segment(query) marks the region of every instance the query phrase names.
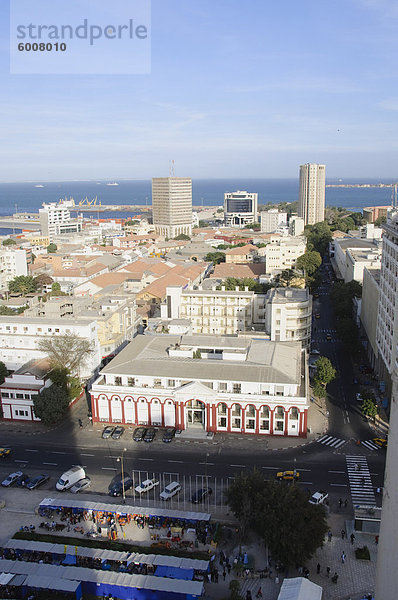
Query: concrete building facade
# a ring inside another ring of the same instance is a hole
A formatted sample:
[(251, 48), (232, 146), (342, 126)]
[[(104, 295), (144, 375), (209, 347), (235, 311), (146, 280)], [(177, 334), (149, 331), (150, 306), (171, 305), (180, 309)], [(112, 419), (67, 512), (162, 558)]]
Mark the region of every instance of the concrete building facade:
[(36, 421), (41, 420), (34, 414), (33, 402), (34, 398), (41, 392), (52, 384), (49, 374), (52, 369), (46, 359), (37, 360), (33, 359), (5, 378), (4, 383), (0, 385), (0, 398), (3, 420), (30, 421)]
[(71, 233), (77, 233), (82, 231), (82, 218), (74, 219), (71, 218), (70, 210), (75, 206), (74, 200), (61, 200), (57, 203), (43, 203), (42, 207), (39, 211), (39, 217), (41, 229), (41, 234), (48, 237), (51, 243), (56, 236)]
[(102, 369), (91, 390), (92, 413), (94, 422), (128, 423), (142, 425), (172, 426), (182, 430), (189, 429), (201, 432), (222, 432), (307, 437), (307, 375), (306, 354), (298, 342), (280, 343), (243, 337), (189, 336), (159, 335), (155, 336), (138, 336), (114, 359)]
[(304, 254), (306, 250), (306, 241), (304, 237), (299, 237), (295, 238), (291, 237), (286, 237), (268, 244), (262, 249), (264, 252), (267, 274), (274, 275), (284, 270), (293, 268), (295, 265), (298, 257)]
[(152, 201), (153, 223), (154, 229), (156, 233), (169, 238), (174, 238), (181, 234), (192, 236), (192, 182), (191, 178), (178, 177), (152, 178)]
[(0, 289), (4, 289), (8, 287), (8, 282), (18, 276), (28, 276), (28, 263), (31, 259), (31, 252), (24, 249), (7, 246), (0, 247)]
[(277, 231), (279, 227), (287, 227), (287, 212), (280, 212), (276, 209), (266, 211), (262, 211), (260, 214), (261, 232), (266, 233), (271, 233)]
[(224, 222), (227, 227), (241, 227), (247, 224), (256, 223), (258, 220), (258, 194), (240, 190), (230, 193), (228, 192), (224, 194)]
[(298, 216), (304, 219), (305, 225), (309, 224), (311, 225), (320, 222), (324, 220), (325, 202), (325, 165), (319, 164), (308, 163), (300, 166)]

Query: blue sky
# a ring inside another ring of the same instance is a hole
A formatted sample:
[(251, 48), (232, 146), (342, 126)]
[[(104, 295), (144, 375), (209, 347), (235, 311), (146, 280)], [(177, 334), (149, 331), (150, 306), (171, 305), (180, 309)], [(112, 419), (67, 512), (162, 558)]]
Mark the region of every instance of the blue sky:
[(218, 177), (297, 177), (299, 164), (306, 162), (326, 163), (328, 177), (364, 177), (398, 178), (398, 120), (397, 49), (398, 6), (390, 0), (281, 0), (277, 3), (269, 0), (152, 0), (152, 67), (149, 75), (9, 75), (9, 16), (6, 1), (0, 5), (0, 181), (145, 178), (168, 175), (169, 159), (175, 159), (176, 174), (197, 178)]

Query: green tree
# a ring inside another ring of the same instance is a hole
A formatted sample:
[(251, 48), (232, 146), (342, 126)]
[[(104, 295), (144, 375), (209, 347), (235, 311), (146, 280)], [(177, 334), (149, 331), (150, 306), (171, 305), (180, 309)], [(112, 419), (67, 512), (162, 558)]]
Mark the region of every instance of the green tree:
[(52, 292), (57, 292), (55, 293), (61, 292), (61, 286), (59, 282), (53, 282), (52, 285), (52, 289), (51, 287)]
[(50, 243), (47, 247), (46, 249), (48, 254), (51, 253), (55, 253), (57, 250), (57, 245), (54, 243)]
[(8, 239), (3, 240), (2, 244), (3, 246), (7, 246), (16, 245), (16, 241), (11, 238), (6, 238)]
[(225, 262), (225, 253), (221, 252), (209, 252), (205, 257), (205, 261), (207, 262), (211, 262), (216, 265), (220, 263)]
[(374, 224), (376, 227), (380, 227), (384, 224), (386, 223), (386, 216), (380, 216), (375, 220)]
[(183, 233), (180, 234), (173, 239), (176, 240), (181, 241), (185, 240), (187, 241), (191, 240), (190, 236), (187, 235)]
[(314, 395), (320, 398), (325, 398), (327, 394), (326, 395), (326, 390), (325, 388), (319, 381), (315, 380), (314, 383), (313, 387), (313, 391)]
[(208, 223), (207, 221), (201, 220), (199, 222), (199, 228), (207, 228), (209, 224)]
[(306, 276), (309, 275), (309, 276), (313, 275), (322, 264), (322, 258), (318, 251), (312, 250), (307, 250), (304, 254), (297, 258), (296, 264), (296, 268), (304, 271)]
[(308, 502), (308, 495), (296, 485), (290, 485), (285, 482), (269, 481), (265, 480), (262, 474), (255, 470), (250, 473), (243, 473), (237, 477), (229, 487), (227, 493), (227, 502), (239, 522), (242, 536), (249, 530), (261, 535), (269, 548), (274, 559), (287, 567), (298, 564), (303, 564), (313, 556), (316, 551), (323, 543), (324, 537), (328, 529), (325, 510), (322, 505), (313, 505)]
[(36, 292), (36, 285), (33, 276), (25, 276), (21, 275), (16, 277), (8, 283), (8, 288), (11, 293), (20, 293), (23, 295)]
[(0, 384), (2, 384), (4, 382), (5, 378), (8, 374), (8, 370), (4, 362), (0, 361)]
[(274, 279), (274, 283), (276, 287), (294, 287), (299, 285), (299, 281), (303, 282), (303, 278), (293, 269), (287, 269), (276, 275)]
[(334, 313), (337, 319), (347, 318), (351, 319), (353, 312), (353, 300), (354, 296), (358, 297), (362, 297), (362, 287), (360, 283), (354, 280), (348, 283), (338, 282), (332, 287), (331, 296)]
[(337, 321), (336, 328), (338, 336), (341, 340), (345, 346), (348, 351), (352, 352), (357, 352), (360, 348), (358, 333), (358, 329), (354, 322), (351, 318), (344, 318)]
[(327, 250), (329, 244), (332, 240), (331, 230), (327, 222), (323, 221), (324, 222), (317, 223), (313, 225), (307, 225), (305, 228), (305, 234), (307, 238), (308, 246), (310, 250), (314, 249), (318, 252), (323, 256)]
[(362, 404), (361, 409), (362, 413), (364, 416), (372, 418), (374, 420), (376, 416), (378, 413), (378, 408), (376, 402), (371, 398), (364, 398)]
[(255, 231), (259, 231), (261, 227), (260, 223), (250, 223), (245, 225), (244, 228), (249, 229), (251, 229)]
[(326, 357), (321, 356), (315, 363), (316, 369), (316, 373), (314, 379), (317, 382), (321, 384), (325, 387), (336, 378), (336, 370), (333, 366), (330, 360)]
[(44, 274), (40, 274), (34, 278), (34, 282), (36, 286), (36, 289), (41, 290), (45, 286), (53, 284), (53, 279), (48, 274), (42, 273)]
[(46, 388), (33, 399), (34, 414), (46, 425), (57, 423), (64, 419), (67, 413), (70, 401), (68, 392), (64, 389), (53, 384), (50, 387)]
[(85, 363), (94, 351), (92, 343), (87, 338), (81, 338), (77, 335), (73, 333), (67, 333), (62, 335), (43, 338), (37, 343), (37, 348), (47, 355), (51, 365), (55, 369), (63, 369), (67, 370), (69, 376), (74, 376), (79, 373), (79, 367)]
[(16, 314), (16, 311), (13, 309), (7, 306), (0, 306), (0, 315), (5, 316), (11, 316)]

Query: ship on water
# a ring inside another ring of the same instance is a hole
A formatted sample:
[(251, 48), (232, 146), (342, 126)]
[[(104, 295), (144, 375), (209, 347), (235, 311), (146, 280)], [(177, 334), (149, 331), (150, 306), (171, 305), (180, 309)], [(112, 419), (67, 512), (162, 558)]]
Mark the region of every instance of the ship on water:
[(110, 182), (105, 185), (109, 186), (116, 186), (120, 185), (116, 182)]
[(34, 186), (37, 188), (41, 188), (45, 187), (41, 184), (38, 184)]

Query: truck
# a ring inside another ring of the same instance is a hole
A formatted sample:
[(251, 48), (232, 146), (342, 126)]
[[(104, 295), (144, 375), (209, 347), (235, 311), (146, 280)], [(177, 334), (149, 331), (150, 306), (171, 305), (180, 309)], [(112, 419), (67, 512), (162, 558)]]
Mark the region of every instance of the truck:
[(56, 484), (56, 489), (60, 491), (66, 490), (70, 488), (80, 480), (85, 478), (86, 476), (84, 468), (82, 466), (76, 465), (71, 468), (63, 473)]

